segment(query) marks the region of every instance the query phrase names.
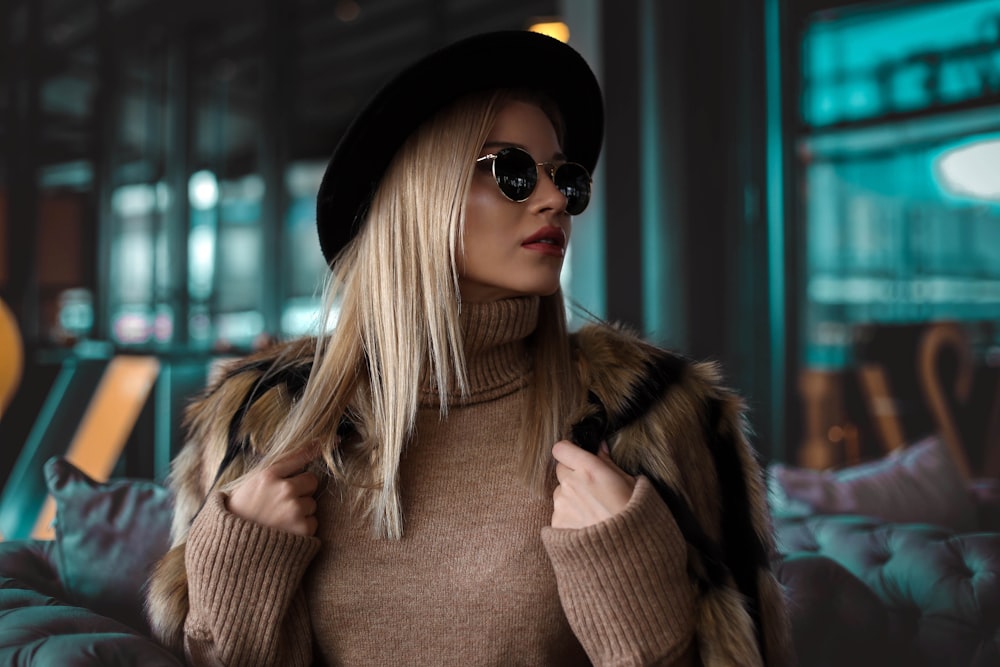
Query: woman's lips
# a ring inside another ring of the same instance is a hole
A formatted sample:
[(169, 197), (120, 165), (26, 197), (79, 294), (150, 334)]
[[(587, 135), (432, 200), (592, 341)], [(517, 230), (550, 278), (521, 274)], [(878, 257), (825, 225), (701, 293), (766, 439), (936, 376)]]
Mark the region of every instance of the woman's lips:
[(566, 238), (565, 232), (561, 228), (553, 227), (546, 227), (541, 229), (522, 243), (522, 247), (549, 255), (563, 258), (565, 254)]

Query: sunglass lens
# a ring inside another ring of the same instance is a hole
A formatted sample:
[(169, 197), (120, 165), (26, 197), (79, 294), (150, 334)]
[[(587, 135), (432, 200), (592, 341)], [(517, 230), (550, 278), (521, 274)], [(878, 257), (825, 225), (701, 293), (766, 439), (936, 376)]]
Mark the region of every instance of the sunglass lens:
[(589, 203), (591, 192), (591, 181), (589, 173), (581, 165), (574, 163), (565, 163), (556, 170), (554, 181), (557, 187), (567, 199), (566, 211), (571, 215), (577, 215), (583, 212)]
[(534, 189), (538, 178), (537, 169), (533, 158), (525, 151), (515, 148), (505, 148), (498, 153), (493, 165), (493, 173), (500, 189), (509, 199), (519, 202), (527, 199)]

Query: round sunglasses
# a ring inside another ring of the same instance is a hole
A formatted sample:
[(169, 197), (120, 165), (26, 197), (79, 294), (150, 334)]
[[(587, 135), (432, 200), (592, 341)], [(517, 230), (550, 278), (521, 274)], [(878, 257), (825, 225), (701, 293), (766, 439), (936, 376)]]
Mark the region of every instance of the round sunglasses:
[(502, 194), (511, 201), (520, 202), (527, 200), (534, 190), (538, 181), (538, 167), (542, 167), (558, 189), (567, 199), (566, 211), (571, 215), (578, 215), (585, 210), (590, 200), (591, 192), (591, 177), (588, 171), (580, 164), (569, 162), (558, 164), (547, 162), (538, 163), (528, 152), (518, 147), (511, 146), (477, 158), (476, 163), (492, 160), (492, 174)]

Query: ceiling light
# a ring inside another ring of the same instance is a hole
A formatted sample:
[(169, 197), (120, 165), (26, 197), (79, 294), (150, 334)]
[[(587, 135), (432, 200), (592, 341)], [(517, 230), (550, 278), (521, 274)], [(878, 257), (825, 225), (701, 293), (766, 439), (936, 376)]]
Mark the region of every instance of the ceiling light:
[(189, 180), (189, 200), (192, 207), (198, 210), (209, 210), (215, 207), (219, 199), (219, 189), (217, 180), (215, 174), (207, 170), (204, 170), (193, 173)]
[(555, 20), (548, 20), (546, 21), (540, 21), (533, 24), (529, 27), (529, 31), (536, 32), (550, 36), (564, 43), (568, 43), (570, 34), (567, 24), (561, 21)]
[(1000, 137), (994, 135), (990, 137), (981, 137), (944, 151), (934, 161), (934, 174), (939, 185), (950, 194), (961, 197), (994, 202), (1000, 202)]
[(354, 0), (339, 0), (334, 10), (337, 18), (343, 22), (347, 23), (352, 22), (359, 17), (361, 9), (358, 3)]

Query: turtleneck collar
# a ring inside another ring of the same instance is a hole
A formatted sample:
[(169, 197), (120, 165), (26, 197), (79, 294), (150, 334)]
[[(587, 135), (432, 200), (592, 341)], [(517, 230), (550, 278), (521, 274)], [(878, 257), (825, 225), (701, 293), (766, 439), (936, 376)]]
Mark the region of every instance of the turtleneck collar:
[[(460, 396), (457, 391), (448, 392), (448, 405), (469, 404), (494, 399), (517, 390), (526, 384), (530, 370), (530, 357), (525, 340), (536, 329), (538, 322), (540, 297), (533, 296), (514, 298), (485, 303), (462, 303), (460, 316), (470, 396)], [(437, 390), (426, 387), (421, 391), (421, 406), (438, 406), (439, 402)]]

